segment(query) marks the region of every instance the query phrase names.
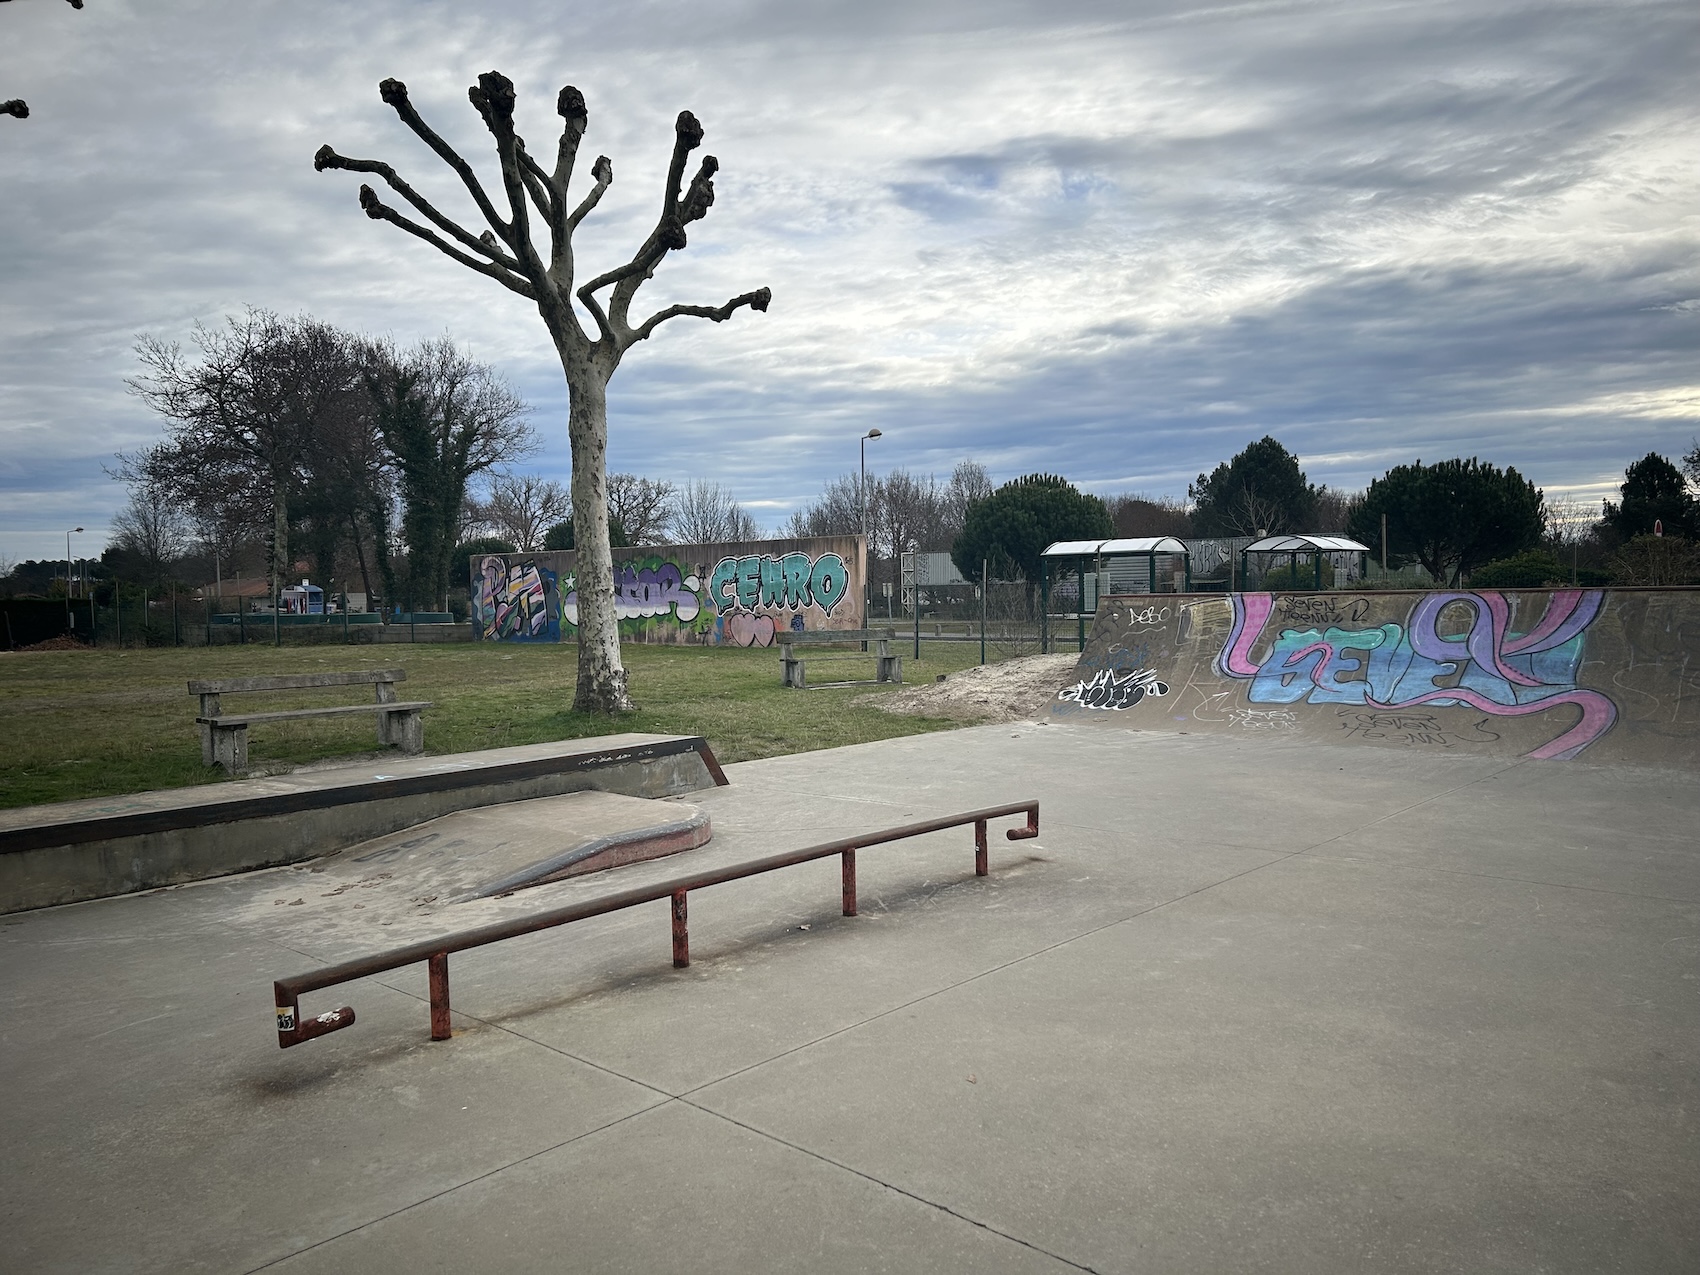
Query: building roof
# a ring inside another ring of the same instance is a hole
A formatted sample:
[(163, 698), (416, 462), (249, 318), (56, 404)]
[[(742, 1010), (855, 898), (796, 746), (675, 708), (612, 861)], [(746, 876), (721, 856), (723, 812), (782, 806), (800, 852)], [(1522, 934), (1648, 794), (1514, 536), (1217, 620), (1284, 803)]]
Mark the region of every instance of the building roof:
[(1309, 551), (1334, 552), (1370, 552), (1369, 547), (1345, 536), (1309, 534), (1286, 534), (1264, 537), (1248, 545), (1243, 552), (1252, 553), (1302, 552)]

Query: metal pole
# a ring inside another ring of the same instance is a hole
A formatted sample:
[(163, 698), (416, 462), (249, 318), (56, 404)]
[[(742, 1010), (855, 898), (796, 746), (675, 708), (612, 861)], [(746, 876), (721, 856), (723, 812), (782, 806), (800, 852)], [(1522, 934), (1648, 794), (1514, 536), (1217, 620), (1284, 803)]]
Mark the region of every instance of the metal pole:
[(1387, 516), (1384, 512), (1381, 516), (1381, 566), (1385, 577), (1388, 569), (1387, 530)]
[(989, 561), (983, 558), (982, 571), (980, 621), (980, 663), (983, 667), (986, 663), (987, 594), (989, 585)]
[(1048, 559), (1041, 558), (1041, 610), (1040, 621), (1041, 653), (1049, 653), (1048, 643), (1049, 631), (1048, 621), (1049, 617), (1048, 606)]
[(1086, 570), (1086, 558), (1082, 556), (1077, 559), (1077, 573), (1079, 589), (1079, 594), (1077, 600), (1077, 612), (1078, 650), (1084, 652), (1086, 590), (1085, 586)]
[(913, 585), (912, 583), (913, 594), (914, 659), (919, 662), (920, 656), (920, 589), (921, 579), (920, 558), (918, 550), (914, 558)]

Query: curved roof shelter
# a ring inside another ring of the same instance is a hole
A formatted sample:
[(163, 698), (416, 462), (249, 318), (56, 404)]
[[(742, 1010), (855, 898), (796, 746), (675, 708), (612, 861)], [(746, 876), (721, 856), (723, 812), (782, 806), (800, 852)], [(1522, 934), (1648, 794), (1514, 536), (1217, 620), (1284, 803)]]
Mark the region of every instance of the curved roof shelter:
[(1247, 546), (1242, 552), (1247, 553), (1340, 552), (1370, 552), (1369, 547), (1347, 537), (1330, 535), (1306, 534), (1283, 534), (1263, 537)]
[(1086, 557), (1158, 554), (1188, 554), (1187, 546), (1174, 536), (1055, 542), (1043, 552), (1042, 557)]

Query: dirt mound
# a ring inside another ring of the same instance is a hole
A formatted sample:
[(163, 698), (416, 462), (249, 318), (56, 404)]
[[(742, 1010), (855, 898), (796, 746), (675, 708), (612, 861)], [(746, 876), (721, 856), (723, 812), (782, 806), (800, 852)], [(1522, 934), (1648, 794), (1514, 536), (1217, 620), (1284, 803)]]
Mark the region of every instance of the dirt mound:
[(15, 648), (16, 653), (72, 651), (81, 651), (93, 649), (88, 643), (67, 635), (63, 635), (30, 645)]
[(943, 681), (918, 684), (889, 692), (876, 692), (857, 698), (888, 712), (975, 722), (1013, 721), (1044, 717), (1059, 687), (1063, 685), (1079, 657), (1076, 652), (1022, 657), (952, 673)]

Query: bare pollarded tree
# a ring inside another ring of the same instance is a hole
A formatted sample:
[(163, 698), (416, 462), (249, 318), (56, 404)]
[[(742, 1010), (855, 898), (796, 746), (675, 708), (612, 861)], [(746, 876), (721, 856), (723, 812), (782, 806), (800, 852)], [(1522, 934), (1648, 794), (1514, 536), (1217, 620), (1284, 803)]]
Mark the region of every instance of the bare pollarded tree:
[[(564, 121), (552, 170), (532, 158), (514, 126), (515, 92), (510, 80), (494, 71), (481, 75), (467, 94), (491, 133), (500, 165), (507, 215), (500, 213), (466, 160), (422, 120), (399, 79), (382, 80), (379, 93), (410, 129), (456, 172), (489, 227), (475, 235), (434, 208), (385, 162), (348, 158), (323, 145), (315, 156), (315, 167), (375, 174), (430, 224), (422, 224), (385, 205), (369, 185), (361, 185), (360, 204), (370, 218), (390, 222), (534, 303), (557, 349), (568, 386), (579, 640), (575, 710), (609, 713), (631, 709), (616, 628), (606, 485), (606, 385), (626, 351), (673, 317), (694, 316), (722, 322), (743, 306), (765, 311), (771, 294), (765, 287), (716, 306), (672, 305), (632, 326), (628, 313), (638, 290), (671, 251), (686, 247), (686, 225), (707, 215), (719, 161), (706, 155), (686, 187), (683, 183), (688, 156), (702, 141), (702, 127), (689, 111), (680, 112), (660, 215), (654, 228), (628, 262), (574, 289), (573, 234), (613, 181), (609, 158), (599, 155), (590, 170), (594, 183), (574, 207), (567, 191), (588, 117), (583, 95), (571, 85), (560, 89), (555, 109)], [(533, 210), (549, 230), (547, 256), (534, 245), (530, 227)], [(586, 331), (571, 303), (575, 296), (595, 322), (595, 334)], [(611, 288), (605, 305), (596, 294)]]

